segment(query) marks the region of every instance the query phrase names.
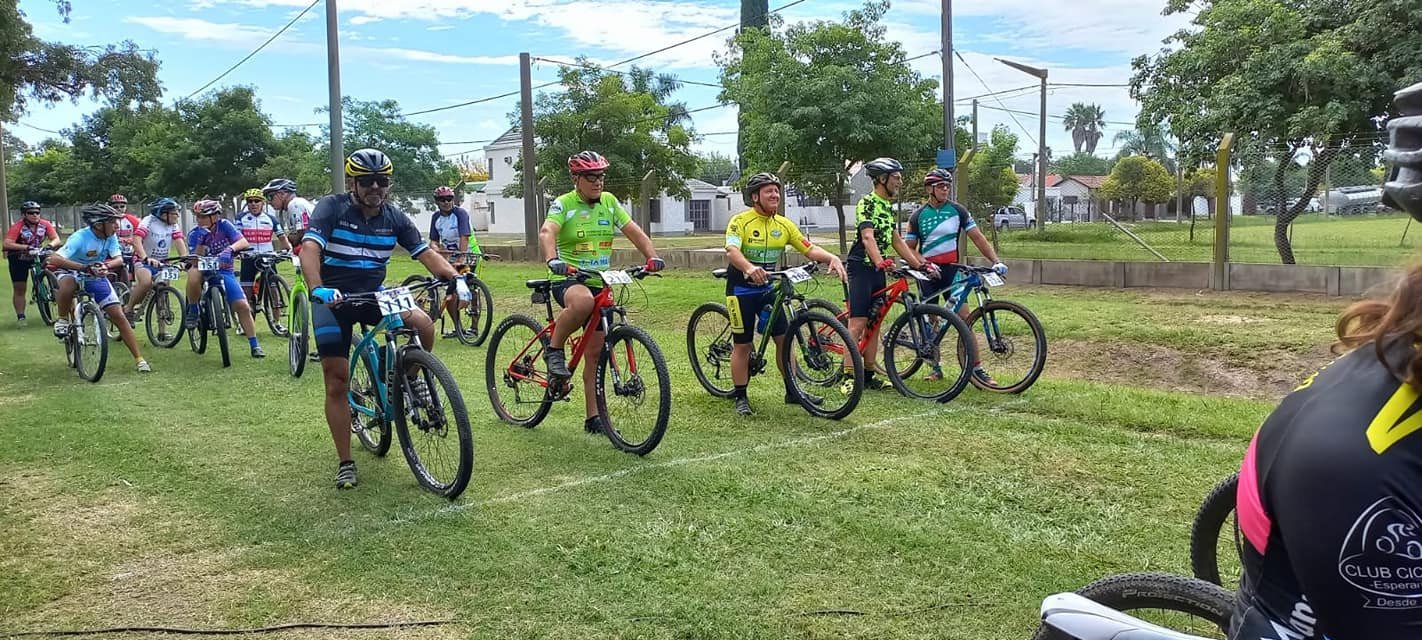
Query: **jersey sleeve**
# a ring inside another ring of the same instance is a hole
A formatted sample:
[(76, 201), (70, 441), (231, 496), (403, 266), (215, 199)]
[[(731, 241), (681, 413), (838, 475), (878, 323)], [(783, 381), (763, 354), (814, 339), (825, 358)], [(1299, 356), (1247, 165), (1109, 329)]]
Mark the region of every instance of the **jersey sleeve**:
[(196, 252), (202, 246), (202, 242), (208, 233), (208, 229), (201, 227), (194, 227), (190, 232), (187, 239), (190, 251)]
[(906, 233), (902, 236), (906, 242), (914, 242), (919, 240), (920, 232), (919, 223), (920, 225), (920, 216), (926, 205), (920, 207), (911, 214), (908, 221)]
[(106, 239), (104, 247), (105, 253), (108, 259), (111, 259), (122, 255), (122, 251), (117, 234), (113, 234)]
[(609, 208), (611, 212), (614, 225), (619, 229), (632, 222), (632, 218), (616, 199), (608, 194), (604, 196), (610, 199)]
[(19, 242), (19, 235), (22, 229), (24, 223), (21, 221), (11, 225), (7, 231), (5, 237), (8, 241), (15, 242)]
[(860, 201), (856, 207), (856, 230), (862, 232), (865, 228), (872, 229), (876, 228), (872, 214), (870, 200), (866, 197)]
[(783, 221), (787, 237), (787, 244), (803, 255), (807, 254), (812, 249), (814, 245), (802, 232), (796, 223), (786, 218)]
[(57, 253), (66, 259), (73, 261), (77, 261), (81, 246), (84, 242), (83, 237), (85, 233), (83, 229), (70, 235), (66, 242)]
[(235, 243), (244, 238), (244, 235), (229, 221), (223, 219), (218, 221), (218, 232), (224, 236), (231, 243)]
[(552, 201), (550, 205), (545, 219), (552, 222), (560, 227), (566, 222), (566, 212), (563, 204), (561, 198), (557, 198)]
[(441, 241), (441, 239), (438, 228), (438, 214), (436, 214), (431, 216), (429, 230), (427, 237), (430, 242), (437, 243)]
[(977, 226), (970, 212), (964, 207), (957, 203), (952, 203), (960, 217), (960, 230), (963, 232), (977, 228)]
[(472, 235), (471, 225), (468, 212), (461, 207), (456, 207), (454, 211), (457, 217), (458, 227), (458, 235), (462, 237)]
[(271, 220), (274, 234), (285, 234), (286, 230), (279, 217), (269, 208), (264, 214)]
[(331, 232), (334, 230), (341, 208), (336, 204), (337, 196), (332, 196), (323, 199), (316, 205), (311, 215), (308, 227), (302, 241), (310, 240), (317, 243), (324, 250)]
[(742, 245), (742, 238), (741, 236), (743, 224), (739, 215), (731, 218), (726, 229), (725, 242), (725, 248), (735, 247), (739, 249)]
[(46, 239), (53, 240), (58, 239), (59, 235), (55, 225), (48, 221), (42, 221), (45, 228), (45, 235)]
[(416, 258), (430, 248), (424, 240), (415, 225), (408, 216), (397, 210), (393, 212), (396, 220), (395, 229), (397, 242), (408, 251), (412, 259)]
[(150, 224), (153, 219), (151, 216), (145, 216), (139, 223), (135, 229), (135, 235), (141, 238), (146, 238), (150, 232)]

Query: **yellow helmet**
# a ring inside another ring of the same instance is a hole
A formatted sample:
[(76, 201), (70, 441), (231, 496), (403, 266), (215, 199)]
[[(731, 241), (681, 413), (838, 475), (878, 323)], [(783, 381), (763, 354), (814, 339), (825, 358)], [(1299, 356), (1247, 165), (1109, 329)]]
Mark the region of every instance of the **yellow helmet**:
[(242, 198), (244, 201), (252, 199), (259, 199), (265, 202), (266, 198), (261, 189), (257, 188), (252, 188), (245, 191)]
[(389, 159), (383, 152), (367, 148), (358, 150), (349, 156), (345, 164), (345, 176), (350, 177), (359, 177), (371, 175), (384, 175), (389, 176), (393, 174), (393, 165)]

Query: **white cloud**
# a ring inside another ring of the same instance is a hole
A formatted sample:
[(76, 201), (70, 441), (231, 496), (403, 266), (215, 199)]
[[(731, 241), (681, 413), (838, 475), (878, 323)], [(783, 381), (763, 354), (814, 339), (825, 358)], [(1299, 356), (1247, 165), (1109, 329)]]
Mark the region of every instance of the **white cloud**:
[(419, 62), (428, 62), (458, 64), (493, 65), (518, 65), (518, 56), (513, 55), (499, 56), (462, 56), (415, 49), (396, 48), (354, 47), (343, 50), (387, 59), (398, 59)]
[[(995, 19), (1001, 26), (1000, 34), (1018, 49), (1045, 51), (1073, 48), (1097, 52), (1133, 55), (1157, 49), (1162, 39), (1188, 23), (1189, 15), (1161, 16), (1162, 2), (1150, 0), (1072, 0), (1070, 7), (1045, 5), (1031, 0), (957, 0), (954, 5), (954, 17), (974, 17)], [(892, 12), (939, 16), (941, 0), (896, 0)]]
[(365, 15), (358, 15), (350, 18), (349, 23), (352, 25), (360, 25), (378, 22), (382, 19), (381, 18)]
[(434, 32), (452, 30), (456, 28), (454, 25), (442, 24), (437, 25), (433, 25), (426, 28), (426, 30)]
[(167, 16), (130, 16), (123, 19), (125, 23), (137, 24), (162, 33), (178, 35), (186, 40), (212, 42), (234, 42), (255, 39), (260, 42), (271, 36), (272, 32), (269, 28), (233, 23), (216, 23), (204, 20), (191, 18), (178, 18)]

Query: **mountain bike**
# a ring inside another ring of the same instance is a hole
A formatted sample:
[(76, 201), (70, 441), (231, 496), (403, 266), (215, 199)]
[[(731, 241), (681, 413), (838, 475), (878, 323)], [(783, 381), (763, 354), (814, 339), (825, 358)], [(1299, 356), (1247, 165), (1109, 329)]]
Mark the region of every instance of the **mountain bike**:
[[(910, 268), (901, 261), (888, 272), (897, 279), (875, 293), (865, 332), (856, 345), (862, 354), (873, 340), (880, 339), (880, 331), (886, 318), (895, 305), (902, 305), (903, 310), (882, 336), (883, 365), (890, 382), (899, 393), (910, 398), (948, 402), (958, 395), (969, 383), (970, 368), (962, 365), (962, 355), (968, 363), (976, 360), (976, 351), (968, 324), (949, 310), (941, 306), (921, 302), (909, 286), (909, 278), (921, 281), (931, 280), (927, 274)], [(843, 325), (848, 326), (849, 313), (830, 301), (811, 299), (806, 302), (807, 307), (832, 313)], [(939, 376), (919, 377), (913, 376), (926, 364), (938, 366)], [(941, 354), (945, 346), (961, 355), (958, 362), (942, 363)], [(844, 290), (847, 309), (848, 289), (846, 284)]]
[[(124, 268), (120, 270), (112, 270), (106, 275), (115, 294), (119, 299), (122, 305), (126, 308), (132, 292), (134, 276), (134, 271), (138, 266), (137, 257), (132, 253), (122, 255)], [(118, 327), (110, 321), (107, 328), (109, 339), (117, 342), (121, 337)]]
[[(472, 474), (473, 458), (472, 433), (465, 405), (452, 373), (440, 360), (423, 348), (417, 331), (403, 323), (402, 313), (418, 309), (414, 294), (417, 289), (447, 286), (447, 282), (436, 280), (412, 288), (400, 287), (369, 293), (348, 295), (330, 305), (378, 304), (383, 319), (361, 335), (350, 363), (348, 400), (352, 413), (352, 431), (365, 448), (380, 457), (389, 451), (392, 422), (400, 439), (402, 451), (420, 486), (453, 501), (465, 490)], [(384, 335), (384, 344), (377, 344), (377, 337)]]
[(77, 271), (65, 271), (77, 281), (71, 310), (73, 320), (66, 335), (60, 339), (64, 342), (67, 364), (76, 370), (79, 377), (92, 383), (98, 382), (103, 374), (107, 363), (109, 321), (85, 287), (86, 282), (107, 278)]
[[(493, 301), (489, 287), (478, 277), (476, 268), (484, 254), (472, 252), (454, 252), (447, 256), (458, 272), (466, 281), (472, 295), (468, 303), (461, 305), (451, 296), (432, 295), (427, 289), (423, 296), (417, 296), (417, 300), (435, 322), (438, 334), (448, 337), (454, 337), (467, 346), (479, 346), (488, 338), (492, 324)], [(429, 276), (415, 274), (406, 278), (401, 286), (412, 286), (428, 280)], [(446, 317), (452, 328), (445, 330)]]
[(1193, 578), (1157, 573), (1138, 573), (1113, 576), (1098, 580), (1075, 592), (1052, 595), (1044, 600), (1041, 607), (1042, 622), (1032, 640), (1203, 640), (1226, 638), (1235, 602), (1235, 595), (1214, 584)]
[(189, 277), (194, 277), (193, 270), (197, 272), (196, 277), (202, 277), (202, 287), (199, 297), (199, 317), (198, 326), (187, 331), (190, 347), (194, 353), (203, 354), (207, 348), (209, 333), (214, 334), (220, 351), (223, 367), (230, 367), (230, 356), (228, 330), (234, 326), (232, 311), (227, 299), (225, 280), (220, 274), (219, 259), (215, 256), (203, 256), (191, 255), (168, 259), (174, 262), (185, 261), (193, 264), (189, 272)]
[[(1190, 540), (1190, 558), (1192, 571), (1196, 578), (1220, 585), (1238, 585), (1242, 571), (1239, 561), (1242, 543), (1235, 510), (1239, 479), (1239, 475), (1236, 471), (1215, 485), (1201, 504), (1192, 525)], [(1224, 563), (1220, 561), (1222, 555), (1227, 559)]]
[[(547, 415), (555, 401), (567, 400), (577, 377), (577, 369), (585, 354), (585, 337), (594, 331), (602, 331), (606, 337), (601, 352), (597, 354), (595, 397), (604, 432), (616, 449), (643, 456), (654, 450), (665, 434), (670, 416), (671, 386), (667, 365), (658, 346), (644, 330), (627, 323), (625, 301), (629, 285), (652, 274), (639, 265), (630, 269), (601, 271), (581, 270), (571, 273), (566, 279), (581, 283), (598, 276), (605, 285), (594, 297), (594, 308), (580, 334), (571, 338), (567, 367), (574, 375), (564, 380), (551, 377), (542, 356), (555, 327), (551, 290), (556, 282), (548, 279), (529, 280), (524, 284), (533, 291), (532, 303), (546, 305), (547, 324), (543, 326), (527, 315), (513, 314), (504, 319), (492, 333), (485, 368), (486, 387), (495, 412), (504, 422), (528, 428), (536, 427)], [(649, 372), (656, 380), (644, 379)]]
[[(831, 315), (807, 308), (802, 294), (795, 288), (796, 284), (810, 280), (818, 265), (810, 263), (805, 266), (767, 273), (773, 283), (773, 300), (761, 314), (763, 327), (772, 327), (782, 318), (788, 318), (784, 348), (778, 350), (779, 364), (787, 373), (787, 380), (803, 408), (812, 415), (841, 420), (856, 408), (863, 390), (864, 368), (862, 357), (847, 329)], [(735, 389), (731, 372), (732, 332), (728, 305), (709, 301), (692, 312), (687, 330), (687, 347), (694, 374), (705, 389), (715, 397), (729, 398)], [(751, 352), (749, 371), (752, 377), (764, 371), (767, 363), (765, 352), (772, 339), (767, 331), (761, 331), (758, 345)], [(716, 278), (725, 278), (728, 270), (723, 268), (712, 271)], [(742, 319), (743, 323), (756, 323), (756, 317)], [(729, 297), (730, 304), (739, 304)]]
[(54, 273), (45, 268), (45, 262), (49, 256), (53, 254), (54, 250), (46, 248), (33, 248), (27, 252), (32, 261), (30, 271), (32, 300), (36, 306), (45, 325), (53, 325), (55, 318), (55, 310), (56, 294), (58, 287), (58, 280)]
[(276, 337), (288, 337), (289, 325), (285, 324), (287, 307), (291, 296), (291, 288), (276, 270), (276, 264), (291, 257), (289, 253), (244, 253), (243, 258), (256, 261), (258, 271), (254, 280), (251, 304), (254, 314), (259, 313), (263, 315), (270, 330)]
[(311, 350), (311, 330), (310, 301), (304, 277), (298, 256), (294, 254), (289, 257), (296, 268), (296, 276), (291, 284), (288, 311), (287, 333), (289, 349), (289, 372), (294, 377), (301, 377), (310, 354), (312, 360), (319, 360)]
[(172, 348), (180, 341), (185, 330), (183, 322), (185, 306), (184, 294), (171, 284), (182, 276), (182, 271), (175, 265), (166, 265), (154, 275), (153, 287), (144, 305), (143, 317), (147, 336), (153, 345), (163, 348)]
[[(962, 264), (957, 266), (957, 278), (950, 288), (923, 301), (940, 305), (958, 315), (971, 294), (976, 298), (976, 306), (965, 320), (972, 329), (978, 357), (990, 359), (983, 368), (989, 376), (973, 375), (970, 379), (972, 384), (982, 390), (1003, 393), (1021, 393), (1034, 384), (1044, 370), (1047, 354), (1047, 339), (1041, 323), (1033, 313), (1020, 303), (992, 298), (990, 289), (1005, 285), (1005, 280), (991, 268)], [(958, 353), (959, 361), (978, 366), (982, 363), (966, 359), (966, 354)]]

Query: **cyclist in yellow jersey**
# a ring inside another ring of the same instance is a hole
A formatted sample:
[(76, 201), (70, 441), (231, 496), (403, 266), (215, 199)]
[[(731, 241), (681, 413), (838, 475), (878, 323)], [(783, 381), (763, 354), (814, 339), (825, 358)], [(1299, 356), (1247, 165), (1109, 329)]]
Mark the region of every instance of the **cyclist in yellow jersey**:
[[(574, 183), (574, 190), (554, 200), (539, 233), (540, 246), (550, 271), (557, 276), (565, 276), (577, 270), (605, 270), (610, 268), (614, 228), (619, 229), (647, 259), (646, 269), (651, 272), (661, 271), (666, 263), (656, 255), (651, 239), (630, 217), (613, 195), (603, 191), (609, 161), (594, 151), (584, 151), (568, 158), (568, 167)], [(601, 279), (592, 278), (587, 285), (569, 280), (552, 287), (553, 298), (565, 309), (556, 317), (554, 332), (544, 353), (551, 377), (562, 379), (572, 376), (566, 364), (564, 349), (568, 337), (586, 323), (594, 307), (594, 296), (601, 291)], [(596, 366), (585, 366), (583, 372), (586, 418), (584, 426), (589, 433), (602, 433), (594, 390)], [(604, 337), (599, 330), (583, 337), (586, 343), (584, 354), (596, 354), (602, 348)]]
[[(733, 347), (731, 361), (734, 390), (732, 395), (737, 413), (746, 417), (753, 413), (746, 394), (749, 376), (751, 346), (758, 322), (764, 324), (769, 317), (761, 317), (762, 308), (773, 300), (773, 291), (765, 269), (775, 267), (788, 246), (810, 259), (827, 265), (828, 272), (844, 280), (847, 275), (839, 258), (810, 242), (792, 221), (778, 213), (782, 195), (782, 182), (771, 173), (758, 173), (746, 182), (744, 197), (751, 208), (731, 218), (726, 231), (725, 247), (730, 268), (727, 273), (726, 295), (733, 336)], [(785, 346), (786, 318), (778, 318), (774, 325), (759, 328), (772, 336), (778, 353)], [(786, 404), (800, 404), (798, 399), (787, 382), (784, 400)], [(806, 399), (817, 404), (817, 398)], [(781, 368), (782, 379), (786, 372)]]

